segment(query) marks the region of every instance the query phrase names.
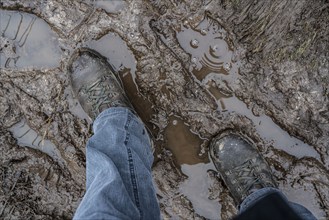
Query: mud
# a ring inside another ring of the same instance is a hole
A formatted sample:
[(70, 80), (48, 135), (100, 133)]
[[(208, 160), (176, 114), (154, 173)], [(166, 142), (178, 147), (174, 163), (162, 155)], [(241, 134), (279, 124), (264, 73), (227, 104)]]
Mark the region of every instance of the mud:
[(77, 47), (91, 47), (106, 57), (123, 81), (129, 97), (140, 115), (152, 132), (156, 145), (155, 160), (153, 174), (163, 217), (177, 219), (230, 219), (237, 211), (232, 199), (222, 180), (218, 178), (208, 157), (208, 145), (212, 137), (228, 128), (249, 136), (269, 163), (280, 187), (290, 200), (302, 204), (312, 211), (318, 219), (329, 219), (329, 53), (329, 6), (327, 1), (210, 1), (204, 0), (187, 2), (167, 0), (87, 1), (12, 1), (2, 0), (1, 4), (0, 69), (0, 172), (0, 217), (4, 219), (18, 218), (35, 219), (70, 219), (82, 198), (85, 188), (85, 144), (91, 134), (91, 122), (73, 95), (66, 70), (70, 56)]
[[(61, 55), (58, 40), (58, 35), (52, 31), (45, 21), (31, 14), (5, 11), (2, 11), (0, 19), (1, 23), (1, 44), (2, 52), (0, 58), (1, 67), (12, 68), (27, 68), (31, 67), (38, 68), (48, 68), (55, 67), (59, 63)], [(52, 54), (52, 56), (48, 56), (48, 54)]]

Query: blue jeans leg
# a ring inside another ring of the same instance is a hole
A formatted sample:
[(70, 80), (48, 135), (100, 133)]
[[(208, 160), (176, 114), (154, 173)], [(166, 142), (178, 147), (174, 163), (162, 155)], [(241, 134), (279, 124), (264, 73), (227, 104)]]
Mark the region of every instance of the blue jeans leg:
[(160, 219), (160, 211), (153, 184), (151, 172), (151, 168), (153, 161), (153, 155), (151, 149), (151, 141), (145, 128), (141, 120), (137, 117), (129, 110), (125, 108), (118, 107), (108, 109), (102, 112), (95, 121), (93, 127), (94, 134), (87, 143), (86, 154), (87, 166), (86, 171), (87, 181), (86, 188), (86, 192), (75, 214), (74, 219)]
[[(258, 190), (251, 194), (241, 203), (239, 211), (241, 213), (248, 209), (248, 208), (252, 206), (258, 201), (271, 193), (276, 192), (280, 194), (283, 199), (287, 200), (287, 199), (280, 190), (273, 188), (269, 187), (267, 188), (263, 188), (259, 190)], [(290, 205), (301, 218), (305, 220), (316, 220), (316, 219), (312, 213), (307, 209), (303, 206), (295, 203), (289, 202), (288, 202)]]

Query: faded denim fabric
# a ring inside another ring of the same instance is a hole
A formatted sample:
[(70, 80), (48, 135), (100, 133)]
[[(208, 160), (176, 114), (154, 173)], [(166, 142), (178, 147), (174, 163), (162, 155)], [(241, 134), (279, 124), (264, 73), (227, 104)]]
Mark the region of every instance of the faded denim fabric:
[(153, 161), (153, 155), (151, 149), (151, 143), (147, 131), (140, 119), (135, 116), (131, 111), (125, 108), (118, 107), (108, 109), (102, 112), (95, 121), (93, 127), (94, 134), (87, 143), (86, 154), (87, 165), (86, 172), (87, 180), (86, 189), (86, 193), (75, 214), (74, 219), (156, 219), (160, 219), (160, 211), (152, 180), (151, 169)]

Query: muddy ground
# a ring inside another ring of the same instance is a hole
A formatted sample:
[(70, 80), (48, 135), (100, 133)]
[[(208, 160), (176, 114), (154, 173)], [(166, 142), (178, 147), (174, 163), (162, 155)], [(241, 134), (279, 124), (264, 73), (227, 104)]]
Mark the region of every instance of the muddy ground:
[(1, 0), (0, 75), (0, 219), (71, 219), (84, 193), (85, 187), (85, 143), (91, 134), (90, 121), (72, 95), (67, 68), (70, 55), (79, 47), (93, 48), (105, 56), (122, 77), (128, 94), (140, 115), (152, 131), (156, 144), (154, 178), (163, 217), (175, 219), (228, 219), (237, 212), (231, 196), (208, 158), (208, 144), (212, 137), (225, 130), (232, 129), (250, 138), (269, 163), (280, 187), (290, 200), (303, 204), (319, 219), (329, 219), (329, 13), (329, 2), (325, 0), (262, 1), (258, 0), (209, 0), (187, 1), (170, 0), (82, 1), (56, 0), (27, 1)]

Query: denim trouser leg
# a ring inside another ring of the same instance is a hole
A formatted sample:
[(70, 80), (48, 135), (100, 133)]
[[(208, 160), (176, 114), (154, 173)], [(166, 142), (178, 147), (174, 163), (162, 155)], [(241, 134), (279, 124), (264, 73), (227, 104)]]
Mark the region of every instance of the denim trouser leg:
[[(281, 191), (277, 189), (268, 187), (269, 188), (263, 188), (261, 189), (256, 191), (250, 195), (241, 203), (239, 212), (242, 213), (258, 201), (263, 198), (267, 195), (271, 193), (276, 192), (280, 194), (282, 198), (284, 198), (286, 200), (288, 199), (283, 195)], [(312, 213), (307, 209), (303, 206), (295, 203), (289, 202), (288, 202), (290, 205), (301, 218), (307, 220), (316, 220), (316, 219)]]
[(151, 145), (149, 136), (142, 122), (132, 112), (125, 108), (118, 107), (105, 110), (96, 119), (93, 126), (94, 134), (90, 139), (87, 145), (86, 153), (87, 161), (87, 178), (86, 193), (75, 214), (74, 219), (160, 219), (160, 212), (152, 180), (151, 169), (153, 161), (153, 155), (151, 151)]

